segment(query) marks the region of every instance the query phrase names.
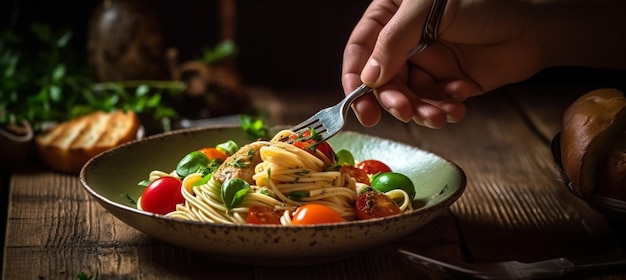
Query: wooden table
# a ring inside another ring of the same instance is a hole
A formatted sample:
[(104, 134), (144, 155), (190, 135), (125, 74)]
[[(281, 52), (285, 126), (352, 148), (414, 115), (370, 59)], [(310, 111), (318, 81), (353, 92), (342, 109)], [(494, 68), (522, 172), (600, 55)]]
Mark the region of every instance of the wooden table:
[[(502, 261), (507, 260), (533, 261), (562, 256), (582, 256), (626, 250), (623, 224), (610, 220), (567, 191), (561, 182), (550, 151), (551, 138), (559, 131), (562, 111), (576, 97), (594, 87), (533, 84), (522, 84), (508, 87), (468, 101), (468, 113), (464, 122), (434, 130), (400, 122), (386, 115), (380, 124), (372, 128), (361, 127), (354, 118), (349, 120), (347, 129), (397, 140), (436, 153), (457, 163), (467, 174), (467, 187), (465, 193), (448, 211), (424, 227), (397, 241), (346, 260), (322, 265), (278, 268), (221, 263), (188, 250), (168, 244), (145, 235), (119, 221), (107, 212), (82, 189), (77, 176), (55, 173), (34, 165), (3, 173), (2, 190), (8, 197), (5, 240), (3, 254), (3, 279), (75, 279), (79, 273), (99, 274), (100, 279), (412, 279), (447, 279), (448, 275), (409, 263), (396, 252), (397, 248), (406, 248), (429, 257), (453, 263)], [(267, 109), (274, 124), (295, 123), (319, 108), (330, 105), (340, 99), (341, 92), (301, 91), (277, 91), (256, 89), (250, 91), (257, 106)], [(626, 270), (615, 270), (600, 274), (582, 275), (578, 279), (626, 279)]]

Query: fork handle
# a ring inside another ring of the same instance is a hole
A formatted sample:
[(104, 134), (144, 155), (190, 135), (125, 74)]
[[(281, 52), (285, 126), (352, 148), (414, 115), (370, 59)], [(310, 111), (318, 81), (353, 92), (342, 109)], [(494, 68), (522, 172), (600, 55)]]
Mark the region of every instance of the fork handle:
[(574, 265), (570, 268), (566, 269), (566, 272), (586, 270), (595, 270), (622, 267), (626, 266), (626, 256), (622, 253), (617, 253), (615, 254), (609, 254), (591, 257), (585, 258), (566, 258)]
[(369, 87), (364, 84), (362, 84), (354, 90), (344, 98), (343, 103), (348, 104), (350, 104), (363, 95), (372, 91), (373, 89)]

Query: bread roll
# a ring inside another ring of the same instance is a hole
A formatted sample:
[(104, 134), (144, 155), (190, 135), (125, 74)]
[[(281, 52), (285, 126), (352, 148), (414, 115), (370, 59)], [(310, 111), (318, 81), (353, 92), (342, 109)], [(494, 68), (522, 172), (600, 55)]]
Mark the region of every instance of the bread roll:
[(58, 171), (70, 173), (77, 173), (87, 161), (98, 154), (121, 144), (137, 138), (140, 122), (134, 112), (117, 110), (109, 113), (100, 111), (64, 122), (47, 131), (36, 136), (35, 141), (41, 161), (52, 169)]
[(609, 151), (605, 158), (603, 159), (598, 167), (598, 186), (597, 193), (601, 195), (626, 201), (626, 130), (624, 130), (609, 149)]
[(626, 167), (624, 163), (624, 131), (626, 131), (626, 99), (621, 91), (614, 89), (597, 89), (586, 94), (574, 101), (564, 113), (560, 142), (562, 163), (564, 171), (570, 181), (570, 189), (583, 198), (588, 198), (593, 192), (611, 190), (611, 192), (626, 193), (625, 177)]

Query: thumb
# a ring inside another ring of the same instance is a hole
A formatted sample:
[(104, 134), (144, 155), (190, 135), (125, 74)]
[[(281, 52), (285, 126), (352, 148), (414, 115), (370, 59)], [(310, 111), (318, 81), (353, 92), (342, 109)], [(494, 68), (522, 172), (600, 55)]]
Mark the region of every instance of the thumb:
[(409, 52), (419, 43), (422, 36), (422, 32), (429, 10), (434, 1), (410, 1), (404, 0), (400, 5), (397, 11), (379, 33), (377, 40), (372, 53), (361, 73), (360, 77), (363, 83), (373, 88), (381, 86), (389, 82), (400, 70), (407, 60)]

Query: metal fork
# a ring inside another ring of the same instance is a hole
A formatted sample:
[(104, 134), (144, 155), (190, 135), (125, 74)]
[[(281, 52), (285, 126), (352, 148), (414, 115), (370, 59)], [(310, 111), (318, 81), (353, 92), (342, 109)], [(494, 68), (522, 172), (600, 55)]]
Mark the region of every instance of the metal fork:
[[(351, 104), (357, 99), (363, 95), (374, 90), (364, 84), (362, 84), (343, 99), (342, 101), (335, 105), (321, 110), (309, 118), (289, 129), (298, 134), (310, 129), (314, 129), (321, 137), (321, 141), (325, 141), (333, 136), (343, 128)], [(428, 14), (421, 39), (417, 46), (410, 51), (407, 55), (407, 59), (424, 50), (429, 45), (435, 44), (438, 39), (438, 28), (448, 0), (435, 0)]]
[(403, 254), (410, 260), (418, 264), (426, 266), (456, 276), (461, 276), (465, 278), (488, 279), (542, 279), (566, 276), (576, 271), (601, 271), (609, 268), (626, 267), (626, 256), (623, 254), (610, 254), (583, 259), (563, 258), (558, 258), (530, 263), (511, 261), (491, 263), (470, 264), (454, 265), (433, 259), (401, 249), (398, 251)]
[[(362, 84), (354, 90), (336, 105), (322, 109), (309, 118), (298, 124), (288, 129), (298, 134), (307, 130), (314, 129), (321, 137), (322, 142), (327, 140), (333, 136), (341, 130), (345, 124), (346, 119), (351, 105), (354, 101), (365, 94), (372, 92), (374, 90), (364, 84)], [(427, 45), (422, 39), (416, 47), (409, 52), (408, 57), (410, 57), (424, 50)]]

